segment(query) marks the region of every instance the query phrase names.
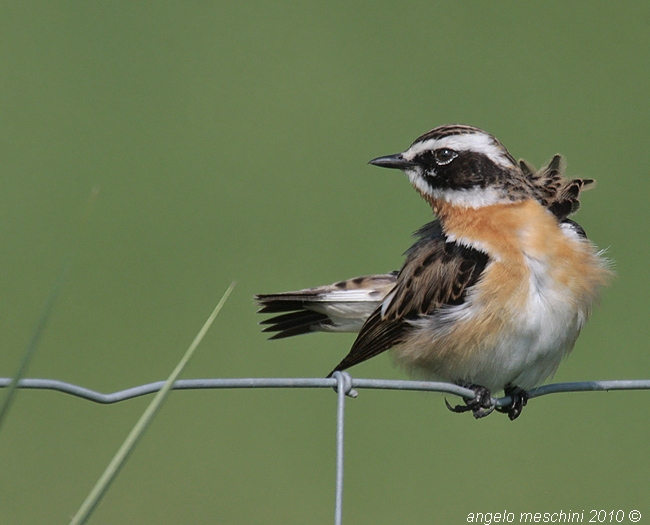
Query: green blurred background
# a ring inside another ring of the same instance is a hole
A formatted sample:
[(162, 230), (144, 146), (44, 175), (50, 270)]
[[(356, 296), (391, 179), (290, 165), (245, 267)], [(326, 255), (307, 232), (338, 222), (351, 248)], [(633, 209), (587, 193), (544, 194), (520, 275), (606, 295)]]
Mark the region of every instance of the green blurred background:
[[(515, 155), (539, 165), (559, 151), (567, 157), (569, 174), (597, 178), (597, 189), (586, 194), (577, 219), (615, 262), (618, 275), (555, 381), (650, 378), (648, 283), (649, 231), (650, 8), (646, 2), (589, 1), (565, 2), (317, 2), (44, 2), (3, 2), (0, 8), (0, 240), (2, 248), (0, 322), (3, 343), (0, 376), (13, 374), (59, 270), (70, 253), (75, 253), (73, 267), (28, 375), (59, 379), (107, 392), (165, 378), (232, 279), (239, 284), (183, 377), (322, 377), (347, 353), (353, 335), (318, 335), (268, 343), (259, 331), (252, 294), (295, 289), (398, 268), (413, 231), (430, 219), (430, 211), (401, 175), (365, 165), (370, 158), (403, 150), (419, 134), (444, 123), (474, 124), (496, 135)], [(344, 516), (347, 523), (465, 523), (469, 512), (534, 512), (638, 509), (649, 520), (648, 488), (650, 425), (648, 392), (564, 394), (534, 400), (515, 423), (498, 414), (481, 421), (447, 412), (439, 394), (365, 391), (348, 403)], [(92, 523), (329, 523), (333, 520), (336, 398), (330, 389), (174, 392), (94, 515)], [(102, 406), (54, 392), (21, 391), (0, 434), (0, 519), (4, 524), (63, 523), (73, 514), (151, 398)], [(384, 355), (352, 370), (359, 377), (406, 378)], [(89, 220), (80, 219), (94, 187), (100, 191)]]

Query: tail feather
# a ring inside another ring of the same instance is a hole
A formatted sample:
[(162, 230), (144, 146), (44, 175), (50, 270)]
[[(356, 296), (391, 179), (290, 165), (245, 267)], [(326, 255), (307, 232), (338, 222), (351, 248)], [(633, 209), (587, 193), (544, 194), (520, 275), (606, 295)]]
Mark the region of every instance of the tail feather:
[(257, 312), (261, 314), (271, 314), (281, 312), (290, 312), (303, 309), (302, 304), (305, 299), (303, 298), (290, 299), (288, 300), (280, 294), (273, 294), (271, 295), (256, 295), (255, 298), (257, 300), (260, 307)]
[[(274, 317), (260, 321), (259, 325), (267, 325), (272, 324), (279, 327), (283, 324), (288, 323), (296, 323), (302, 321), (317, 320), (321, 317), (327, 317), (316, 312), (308, 310), (297, 310), (284, 314), (278, 315)], [(262, 331), (271, 331), (268, 327)]]
[(324, 331), (329, 332), (358, 332), (365, 321), (380, 304), (394, 286), (397, 272), (387, 274), (359, 277), (345, 281), (341, 281), (331, 285), (289, 292), (273, 294), (262, 294), (254, 296), (260, 307), (257, 313), (272, 314), (270, 318), (264, 320), (259, 323), (267, 326), (261, 331), (275, 333), (270, 339), (277, 339), (312, 332)]
[(313, 331), (313, 327), (331, 323), (327, 316), (313, 311), (303, 310), (281, 315), (260, 322), (260, 324), (269, 324), (261, 331), (266, 333), (271, 332), (278, 332), (269, 338), (271, 339), (278, 339), (310, 332)]

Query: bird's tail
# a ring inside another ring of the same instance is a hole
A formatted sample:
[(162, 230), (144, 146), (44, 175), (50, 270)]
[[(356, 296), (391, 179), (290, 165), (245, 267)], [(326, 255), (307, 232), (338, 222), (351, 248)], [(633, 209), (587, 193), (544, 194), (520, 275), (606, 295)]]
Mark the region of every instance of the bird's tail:
[(258, 313), (274, 315), (259, 324), (268, 325), (262, 332), (276, 332), (269, 339), (278, 339), (311, 332), (358, 332), (368, 317), (380, 304), (395, 285), (397, 272), (386, 274), (358, 277), (330, 285), (290, 292), (256, 295), (255, 298), (260, 307)]

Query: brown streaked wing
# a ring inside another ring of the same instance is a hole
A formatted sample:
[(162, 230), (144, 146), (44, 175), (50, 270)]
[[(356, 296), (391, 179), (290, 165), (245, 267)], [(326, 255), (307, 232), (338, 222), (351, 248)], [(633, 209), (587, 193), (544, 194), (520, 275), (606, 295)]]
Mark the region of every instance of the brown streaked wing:
[(425, 235), (407, 252), (408, 256), (398, 276), (395, 288), (386, 300), (391, 302), (385, 307), (381, 306), (370, 316), (362, 328), (349, 353), (330, 374), (346, 369), (377, 355), (404, 341), (413, 326), (408, 322), (422, 316), (434, 314), (437, 309), (444, 305), (457, 305), (463, 303), (468, 289), (478, 281), (488, 262), (488, 255), (481, 251), (452, 242), (448, 242), (436, 220), (419, 231)]

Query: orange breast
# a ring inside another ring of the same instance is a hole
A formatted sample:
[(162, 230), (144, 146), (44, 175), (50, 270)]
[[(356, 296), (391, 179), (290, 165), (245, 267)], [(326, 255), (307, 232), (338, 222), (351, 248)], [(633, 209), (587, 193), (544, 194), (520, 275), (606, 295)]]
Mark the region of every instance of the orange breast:
[(488, 272), (484, 283), (486, 294), (490, 290), (495, 296), (517, 301), (519, 295), (513, 292), (522, 288), (528, 292), (530, 276), (536, 265), (544, 268), (548, 282), (539, 285), (557, 284), (579, 299), (592, 293), (593, 289), (607, 283), (610, 274), (593, 244), (575, 235), (571, 235), (562, 229), (553, 215), (535, 200), (528, 200), (522, 202), (489, 206), (475, 209), (441, 206), (438, 211), (446, 234), (484, 249), (494, 260), (492, 271)]
[[(489, 353), (490, 348), (498, 347), (504, 339), (526, 331), (527, 316), (533, 315), (537, 299), (547, 308), (552, 310), (554, 305), (562, 305), (562, 311), (586, 320), (602, 286), (608, 281), (609, 274), (604, 261), (590, 242), (563, 231), (555, 217), (535, 200), (489, 206), (476, 209), (455, 207), (438, 203), (436, 211), (442, 222), (445, 233), (455, 241), (467, 244), (487, 252), (492, 260), (467, 301), (472, 305), (465, 314), (459, 317), (450, 330), (440, 331), (427, 345), (423, 341), (406, 351), (414, 361), (434, 361), (441, 367), (475, 361), (477, 353)], [(537, 322), (536, 330), (542, 329)], [(417, 338), (426, 336), (425, 331)]]

